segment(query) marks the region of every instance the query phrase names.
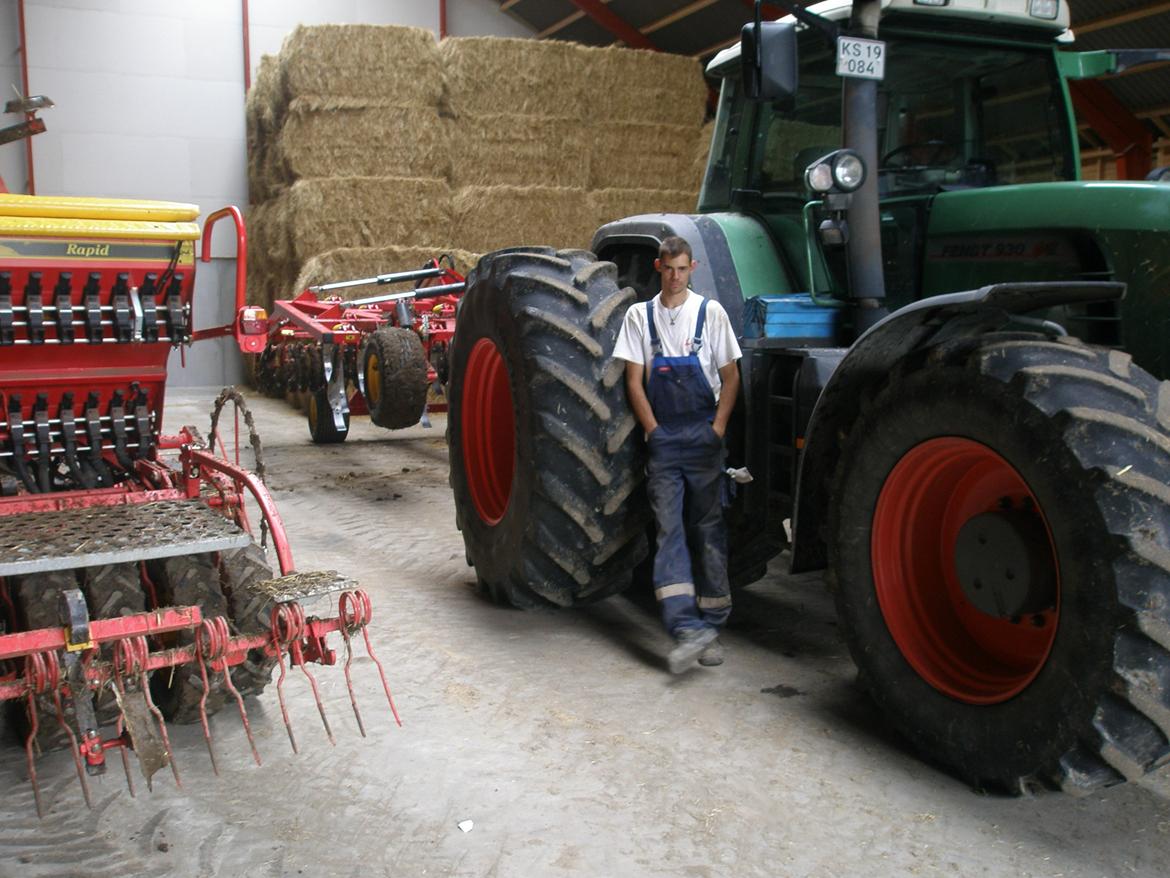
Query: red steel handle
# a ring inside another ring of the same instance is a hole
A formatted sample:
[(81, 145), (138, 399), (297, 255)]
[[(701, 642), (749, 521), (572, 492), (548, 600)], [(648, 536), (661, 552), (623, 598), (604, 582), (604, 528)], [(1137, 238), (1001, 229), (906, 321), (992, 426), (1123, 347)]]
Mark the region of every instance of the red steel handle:
[(205, 221), (202, 238), (201, 261), (210, 263), (212, 230), (215, 223), (225, 216), (231, 216), (235, 226), (237, 241), (236, 295), (236, 315), (245, 306), (246, 294), (246, 269), (247, 265), (246, 248), (246, 232), (243, 216), (236, 206), (227, 206), (209, 215)]

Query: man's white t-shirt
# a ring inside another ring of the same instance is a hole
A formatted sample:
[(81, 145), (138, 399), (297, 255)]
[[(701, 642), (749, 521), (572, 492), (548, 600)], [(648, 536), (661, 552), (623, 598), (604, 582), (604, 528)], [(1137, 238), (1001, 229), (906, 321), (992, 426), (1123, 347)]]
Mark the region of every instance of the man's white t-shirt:
[[(700, 364), (718, 402), (722, 382), (717, 371), (722, 367), (741, 358), (742, 353), (725, 309), (715, 299), (708, 299), (699, 357)], [(668, 357), (682, 357), (690, 355), (702, 297), (688, 289), (686, 299), (679, 308), (667, 310), (661, 303), (661, 292), (653, 298), (654, 322), (661, 346), (662, 355)], [(644, 365), (644, 380), (648, 380), (649, 366), (653, 356), (648, 328), (646, 302), (639, 302), (628, 309), (614, 348), (613, 357)]]

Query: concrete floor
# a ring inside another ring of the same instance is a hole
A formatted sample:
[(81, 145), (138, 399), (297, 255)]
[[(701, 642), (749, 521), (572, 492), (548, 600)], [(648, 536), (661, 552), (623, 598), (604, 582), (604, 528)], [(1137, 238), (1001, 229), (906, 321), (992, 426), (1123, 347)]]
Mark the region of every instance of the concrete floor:
[[(789, 580), (777, 572), (739, 594), (726, 636), (727, 664), (672, 678), (663, 666), (669, 644), (652, 610), (621, 596), (581, 611), (523, 613), (493, 606), (477, 596), (453, 517), (441, 416), (432, 430), (383, 431), (358, 418), (344, 446), (312, 447), (301, 415), (282, 403), (252, 397), (273, 488), (302, 570), (335, 568), (357, 578), (374, 596), (373, 636), (405, 724), (393, 727), (368, 659), (355, 670), (369, 738), (358, 736), (339, 669), (317, 671), (338, 742), (330, 748), (301, 677), (285, 684), (302, 753), (291, 754), (273, 687), (248, 708), (264, 765), (252, 764), (238, 715), (226, 710), (212, 720), (222, 776), (214, 777), (198, 726), (171, 727), (184, 787), (160, 773), (153, 792), (128, 796), (119, 768), (94, 784), (95, 810), (86, 811), (66, 754), (50, 753), (37, 762), (49, 815), (37, 821), (20, 749), (0, 748), (0, 878), (67, 875), (250, 876), (744, 876), (1164, 876), (1170, 851), (1170, 778), (1165, 774), (1080, 800), (1055, 794), (1019, 799), (980, 796), (906, 750), (854, 684), (854, 671), (835, 629), (832, 607), (818, 579)], [(212, 392), (183, 390), (170, 401), (166, 427), (193, 422), (205, 432)]]

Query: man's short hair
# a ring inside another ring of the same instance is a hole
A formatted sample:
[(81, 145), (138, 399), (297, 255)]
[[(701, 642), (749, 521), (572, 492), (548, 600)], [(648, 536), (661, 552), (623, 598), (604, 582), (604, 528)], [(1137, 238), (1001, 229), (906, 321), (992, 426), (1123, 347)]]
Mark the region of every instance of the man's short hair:
[(690, 244), (683, 238), (679, 236), (670, 236), (661, 241), (659, 252), (659, 259), (670, 259), (685, 254), (689, 260), (693, 261), (693, 253)]

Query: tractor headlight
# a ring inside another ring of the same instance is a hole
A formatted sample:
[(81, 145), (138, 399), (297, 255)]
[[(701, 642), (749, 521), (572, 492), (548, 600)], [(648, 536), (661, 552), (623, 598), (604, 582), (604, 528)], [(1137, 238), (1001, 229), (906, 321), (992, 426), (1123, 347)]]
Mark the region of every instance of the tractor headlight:
[(857, 189), (864, 182), (865, 174), (865, 167), (860, 157), (855, 153), (843, 150), (834, 161), (832, 169), (834, 181), (839, 189), (846, 192), (851, 192)]
[(834, 190), (849, 193), (859, 188), (865, 180), (865, 165), (858, 154), (850, 150), (841, 149), (824, 156), (809, 165), (805, 172), (805, 183), (810, 190), (819, 194), (824, 194)]
[(1059, 0), (1029, 0), (1029, 12), (1032, 17), (1048, 20), (1054, 20), (1058, 17), (1059, 5)]

